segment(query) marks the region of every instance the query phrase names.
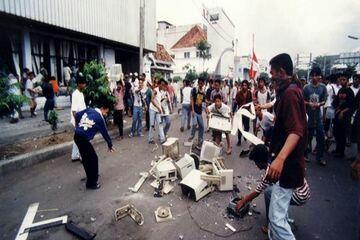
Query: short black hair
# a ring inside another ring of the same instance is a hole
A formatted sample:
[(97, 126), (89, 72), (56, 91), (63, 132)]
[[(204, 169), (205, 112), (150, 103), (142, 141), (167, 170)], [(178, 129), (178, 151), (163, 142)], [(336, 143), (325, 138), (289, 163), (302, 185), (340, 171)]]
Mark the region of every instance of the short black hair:
[(310, 74), (310, 76), (322, 76), (322, 72), (320, 68), (321, 67), (315, 66), (311, 69)]
[(257, 82), (260, 83), (258, 82), (263, 81), (266, 85), (266, 79), (263, 77), (259, 77)]
[(344, 70), (345, 71), (341, 71), (337, 74), (337, 78), (344, 77), (348, 79), (350, 78), (350, 73), (349, 75), (348, 71)]
[(211, 79), (207, 82), (209, 82), (209, 84), (213, 84), (213, 79)]
[(220, 94), (216, 94), (213, 99), (214, 103), (216, 99), (220, 99), (222, 102), (222, 96)]
[(216, 79), (215, 82), (216, 83), (220, 84), (221, 86), (221, 80), (220, 79)]
[(78, 75), (76, 78), (76, 84), (86, 84), (86, 80), (84, 76)]
[(256, 164), (257, 165), (265, 164), (268, 162), (269, 156), (269, 152), (267, 148), (264, 144), (257, 144), (259, 145), (255, 145), (253, 149), (251, 151), (249, 155), (249, 159), (254, 161)]
[(198, 80), (198, 82), (203, 82), (204, 83), (205, 82), (205, 78), (203, 77), (199, 77)]
[(240, 83), (243, 84), (245, 83), (249, 89), (250, 84), (248, 80), (244, 80)]
[(159, 81), (159, 83), (163, 83), (167, 84), (167, 81), (163, 78), (162, 77)]
[(97, 105), (100, 108), (107, 109), (111, 109), (113, 104), (112, 103), (112, 102), (105, 97), (105, 98), (100, 99)]
[(50, 79), (52, 80), (56, 80), (55, 76), (51, 76)]
[(190, 84), (190, 80), (186, 79), (185, 78), (184, 82), (186, 86), (189, 86)]
[(284, 53), (277, 55), (270, 60), (270, 63), (271, 67), (277, 70), (284, 69), (287, 75), (292, 76), (293, 74), (293, 63), (291, 58), (289, 54), (285, 53)]

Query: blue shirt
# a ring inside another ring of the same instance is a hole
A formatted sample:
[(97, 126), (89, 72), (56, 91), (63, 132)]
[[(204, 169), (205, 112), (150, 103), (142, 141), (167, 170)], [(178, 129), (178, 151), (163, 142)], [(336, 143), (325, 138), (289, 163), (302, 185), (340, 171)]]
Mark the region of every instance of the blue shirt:
[(107, 130), (105, 123), (105, 121), (99, 109), (88, 108), (84, 110), (77, 113), (76, 113), (75, 117), (76, 125), (75, 133), (83, 137), (89, 141), (93, 139), (97, 132), (100, 132), (107, 143), (109, 148), (112, 148), (112, 142)]

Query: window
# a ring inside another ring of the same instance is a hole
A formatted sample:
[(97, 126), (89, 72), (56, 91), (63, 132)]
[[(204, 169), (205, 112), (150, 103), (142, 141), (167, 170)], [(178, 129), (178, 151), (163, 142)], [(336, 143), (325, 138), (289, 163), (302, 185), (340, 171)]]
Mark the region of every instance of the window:
[(190, 58), (190, 52), (184, 52), (184, 58)]
[(199, 58), (200, 58), (200, 51), (196, 51), (196, 57)]
[(210, 22), (215, 22), (219, 20), (219, 14), (211, 14), (210, 17)]

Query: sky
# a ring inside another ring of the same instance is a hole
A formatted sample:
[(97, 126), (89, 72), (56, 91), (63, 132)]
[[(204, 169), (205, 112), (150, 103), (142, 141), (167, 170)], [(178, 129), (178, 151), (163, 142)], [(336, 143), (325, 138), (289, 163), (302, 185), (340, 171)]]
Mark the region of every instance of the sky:
[(255, 37), (255, 53), (259, 59), (269, 59), (279, 53), (286, 52), (295, 57), (297, 53), (304, 54), (312, 53), (313, 56), (334, 54), (342, 52), (347, 52), (356, 49), (360, 49), (360, 40), (353, 40), (346, 37), (349, 35), (360, 37), (360, 0), (241, 0), (156, 0), (156, 9), (157, 21), (164, 20), (176, 25), (183, 25), (204, 22), (200, 11), (203, 4), (208, 8), (219, 6), (223, 8), (235, 25), (235, 36), (238, 40), (237, 55), (247, 55), (251, 52), (252, 46), (252, 37), (253, 33)]

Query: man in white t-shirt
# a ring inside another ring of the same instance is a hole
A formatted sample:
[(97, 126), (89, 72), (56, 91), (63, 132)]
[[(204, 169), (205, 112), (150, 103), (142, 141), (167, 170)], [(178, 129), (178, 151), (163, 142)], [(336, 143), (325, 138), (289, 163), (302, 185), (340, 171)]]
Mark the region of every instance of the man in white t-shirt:
[(237, 106), (236, 97), (238, 90), (238, 82), (236, 81), (234, 81), (234, 84), (230, 92), (230, 96), (231, 104), (232, 109), (231, 109), (234, 114), (236, 111)]
[[(86, 106), (83, 93), (82, 93), (86, 86), (86, 81), (84, 77), (82, 76), (78, 76), (76, 81), (77, 85), (77, 86), (76, 90), (72, 93), (71, 110), (71, 123), (75, 128), (75, 117), (76, 113), (77, 113), (87, 108), (86, 107)], [(79, 161), (80, 159), (80, 155), (79, 150), (77, 146), (74, 141), (72, 149), (72, 155), (71, 157), (72, 161)]]
[(28, 77), (26, 81), (25, 90), (25, 96), (28, 98), (29, 102), (31, 117), (36, 117), (37, 114), (36, 114), (35, 110), (37, 106), (36, 98), (37, 96), (37, 92), (35, 91), (34, 84), (34, 78), (35, 76), (33, 72), (29, 72)]
[(256, 115), (258, 120), (258, 124), (256, 127), (256, 132), (258, 132), (260, 128), (263, 130), (263, 135), (262, 140), (267, 144), (270, 142), (274, 125), (275, 120), (274, 115), (270, 113), (267, 111), (262, 111), (260, 107), (256, 107)]
[(159, 130), (160, 143), (164, 143), (166, 141), (164, 131), (164, 124), (163, 124), (161, 119), (161, 115), (163, 112), (161, 106), (161, 94), (157, 82), (154, 82), (152, 87), (153, 87), (151, 96), (151, 100), (149, 112), (150, 129), (149, 130), (148, 140), (149, 144), (155, 144), (154, 137), (155, 126), (155, 122), (157, 123)]
[(359, 91), (360, 87), (360, 74), (357, 74), (353, 76), (353, 83), (351, 87), (350, 87), (353, 92), (355, 97), (356, 97)]
[(165, 138), (167, 138), (167, 134), (170, 128), (171, 122), (170, 114), (172, 113), (171, 99), (168, 90), (168, 83), (165, 79), (161, 79), (160, 81), (160, 85), (159, 87), (161, 96), (161, 100), (160, 102), (162, 110), (161, 119), (164, 125), (164, 132)]
[(65, 85), (68, 86), (69, 86), (71, 78), (72, 71), (71, 70), (71, 69), (67, 63), (64, 63), (63, 73), (64, 77)]
[(184, 80), (185, 85), (183, 89), (182, 90), (182, 109), (181, 122), (181, 126), (180, 131), (183, 132), (184, 130), (185, 124), (188, 123), (188, 124), (187, 128), (190, 129), (190, 122), (191, 104), (191, 94), (192, 88), (190, 85), (190, 81), (186, 79), (187, 80)]
[(131, 132), (129, 135), (130, 138), (134, 136), (136, 134), (141, 137), (143, 137), (142, 130), (142, 122), (143, 110), (146, 104), (145, 101), (145, 96), (147, 89), (145, 89), (144, 84), (144, 79), (140, 78), (139, 83), (139, 85), (134, 87), (133, 94), (134, 98), (133, 109), (133, 113), (132, 117), (133, 117)]

